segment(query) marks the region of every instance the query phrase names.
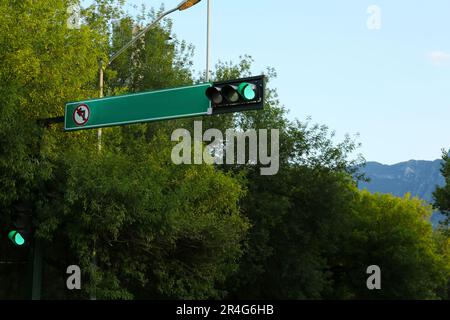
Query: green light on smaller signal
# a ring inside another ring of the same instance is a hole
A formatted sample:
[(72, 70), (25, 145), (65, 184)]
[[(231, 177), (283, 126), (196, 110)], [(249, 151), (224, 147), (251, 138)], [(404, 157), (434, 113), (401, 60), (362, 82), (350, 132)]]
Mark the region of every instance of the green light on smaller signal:
[(15, 245), (21, 246), (25, 244), (25, 240), (21, 234), (18, 231), (14, 230), (9, 232), (8, 237)]

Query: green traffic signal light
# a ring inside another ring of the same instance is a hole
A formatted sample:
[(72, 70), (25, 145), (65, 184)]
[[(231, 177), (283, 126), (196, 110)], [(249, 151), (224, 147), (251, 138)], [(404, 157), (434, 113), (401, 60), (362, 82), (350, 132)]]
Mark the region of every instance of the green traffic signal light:
[(24, 245), (25, 244), (25, 240), (23, 236), (17, 231), (15, 230), (13, 230), (9, 232), (8, 237), (15, 245), (20, 246)]
[(251, 84), (244, 82), (239, 85), (238, 90), (239, 94), (246, 100), (249, 101), (255, 99), (256, 95), (256, 94), (255, 90)]

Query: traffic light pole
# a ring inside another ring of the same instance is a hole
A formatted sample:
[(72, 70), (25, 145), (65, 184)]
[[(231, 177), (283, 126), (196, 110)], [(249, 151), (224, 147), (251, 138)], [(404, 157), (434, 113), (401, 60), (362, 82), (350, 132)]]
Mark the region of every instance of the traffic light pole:
[(210, 56), (211, 30), (211, 9), (210, 0), (208, 0), (207, 3), (207, 40), (206, 59), (206, 82), (210, 82)]
[[(99, 98), (103, 98), (104, 79), (103, 61), (101, 60), (100, 59), (99, 66)], [(102, 147), (102, 130), (101, 128), (97, 130), (98, 144), (98, 148), (99, 152), (101, 151)]]
[(31, 251), (30, 249), (31, 281), (31, 300), (41, 300), (42, 282), (42, 275), (43, 271), (42, 264), (43, 257), (42, 250), (42, 245), (41, 241), (35, 237), (33, 237)]
[[(99, 65), (99, 98), (103, 98), (104, 94), (103, 92), (104, 90), (104, 77), (103, 60), (100, 60)], [(97, 129), (97, 134), (98, 142), (97, 140), (98, 152), (100, 153), (102, 149), (102, 128)], [(92, 260), (92, 264), (95, 269), (97, 265), (96, 252), (95, 238), (93, 243)], [(97, 300), (95, 293), (90, 294), (90, 300)]]
[[(33, 205), (30, 212), (30, 221), (28, 221), (31, 227), (31, 237), (28, 264), (28, 273), (29, 277), (28, 282), (28, 292), (30, 300), (40, 300), (41, 298), (42, 287), (43, 269), (43, 245), (42, 240), (36, 237), (35, 230), (36, 225), (35, 208)], [(47, 128), (52, 124), (59, 123), (62, 117), (57, 117), (55, 118), (51, 118), (38, 121), (39, 124)], [(43, 136), (43, 132), (39, 139), (39, 149), (41, 148)]]

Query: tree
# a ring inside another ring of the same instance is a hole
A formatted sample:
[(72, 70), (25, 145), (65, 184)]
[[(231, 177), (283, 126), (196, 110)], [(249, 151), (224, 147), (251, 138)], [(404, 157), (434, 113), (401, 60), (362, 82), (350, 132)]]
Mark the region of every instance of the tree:
[(445, 185), (442, 187), (437, 187), (433, 194), (435, 202), (435, 207), (441, 211), (447, 218), (443, 223), (449, 226), (450, 222), (450, 153), (443, 150), (443, 154), (442, 157), (443, 161), (442, 165), (441, 172), (445, 180)]
[[(96, 44), (101, 41), (101, 37), (86, 26), (79, 29), (69, 29), (67, 22), (69, 15), (66, 9), (70, 2), (64, 1), (52, 0), (47, 2), (25, 1), (3, 1), (0, 5), (0, 84), (0, 212), (3, 231), (11, 226), (12, 218), (18, 207), (26, 207), (30, 215), (49, 195), (42, 192), (40, 186), (52, 175), (53, 167), (52, 160), (64, 145), (81, 143), (89, 139), (89, 135), (68, 137), (61, 139), (62, 135), (53, 128), (45, 131), (38, 123), (38, 119), (62, 115), (64, 102), (91, 95), (93, 91), (90, 82), (94, 78), (97, 67), (97, 56), (101, 54)], [(16, 261), (20, 264), (26, 259), (26, 251), (22, 249), (20, 256), (2, 239), (2, 259)], [(24, 279), (25, 270), (21, 268), (10, 268), (5, 272), (1, 271), (1, 282), (16, 281), (21, 285), (20, 279)], [(0, 293), (15, 296), (18, 292), (13, 290)], [(49, 139), (56, 143), (49, 144)]]
[(442, 149), (442, 160), (443, 158), (441, 172), (445, 180), (445, 185), (441, 187), (437, 187), (433, 195), (435, 201), (434, 203), (434, 207), (442, 212), (446, 216), (446, 220), (442, 221), (440, 225), (435, 232), (435, 237), (439, 250), (445, 261), (447, 261), (446, 268), (448, 276), (447, 284), (446, 288), (442, 289), (440, 295), (445, 298), (450, 299), (450, 232), (449, 228), (450, 224), (450, 153)]
[[(164, 8), (133, 18), (123, 12), (121, 0), (98, 0), (82, 12), (81, 29), (69, 29), (67, 7), (79, 1), (54, 0), (43, 2), (27, 0), (0, 3), (0, 209), (2, 228), (9, 227), (18, 208), (29, 210), (35, 221), (35, 236), (44, 243), (44, 298), (87, 299), (91, 294), (100, 299), (138, 299), (281, 298), (427, 298), (446, 297), (448, 286), (448, 238), (445, 232), (432, 233), (429, 223), (424, 220), (430, 211), (415, 199), (373, 195), (356, 191), (353, 175), (363, 158), (349, 158), (358, 146), (350, 136), (337, 144), (328, 127), (288, 119), (274, 89), (267, 87), (266, 110), (235, 114), (107, 128), (103, 130), (102, 150), (98, 151), (96, 130), (63, 133), (58, 125), (42, 128), (38, 119), (62, 115), (65, 102), (97, 96), (98, 61), (105, 61)], [(260, 176), (260, 165), (206, 165), (176, 166), (171, 161), (171, 150), (175, 143), (168, 139), (175, 128), (193, 129), (193, 120), (203, 120), (203, 129), (278, 129), (280, 133), (280, 172), (274, 176)], [(172, 36), (171, 22), (166, 18), (105, 70), (105, 94), (112, 95), (197, 83), (192, 73), (192, 47)], [(0, 266), (0, 298), (22, 298), (27, 248), (17, 252), (5, 241), (0, 241), (0, 257), (17, 263)], [(250, 75), (252, 58), (244, 55), (237, 64), (218, 62), (214, 78), (220, 80)], [(390, 287), (382, 293), (367, 292), (363, 267), (378, 262), (382, 268), (384, 283)], [(66, 267), (75, 264), (80, 265), (83, 275), (81, 293), (65, 290)], [(269, 80), (277, 74), (269, 68), (265, 72)], [(445, 195), (438, 204), (446, 211)]]
[[(120, 3), (108, 0), (100, 1), (83, 11), (83, 24), (79, 30), (66, 27), (68, 1), (54, 1), (45, 2), (27, 1), (2, 3), (0, 7), (1, 17), (0, 55), (4, 58), (0, 67), (1, 97), (0, 135), (2, 139), (0, 200), (2, 222), (9, 223), (15, 206), (29, 202), (36, 224), (36, 236), (44, 242), (45, 251), (44, 270), (44, 298), (86, 298), (91, 294), (100, 299), (159, 298), (219, 298), (225, 295), (222, 283), (236, 268), (241, 251), (241, 242), (248, 228), (247, 220), (240, 215), (238, 203), (244, 194), (239, 178), (217, 171), (211, 166), (174, 166), (170, 159), (171, 142), (162, 124), (138, 125), (105, 130), (102, 153), (97, 151), (95, 130), (64, 134), (57, 125), (44, 129), (38, 125), (37, 119), (62, 115), (64, 102), (96, 96), (98, 60), (107, 60), (111, 36), (108, 31), (114, 18), (122, 17), (126, 23), (132, 19), (120, 13)], [(131, 50), (128, 56), (133, 73), (123, 76), (118, 62), (107, 74), (107, 90), (110, 94), (144, 90), (190, 82), (189, 63), (182, 58), (183, 44), (177, 43), (167, 47), (165, 39), (170, 32), (170, 24), (163, 23), (146, 37), (143, 51)], [(66, 267), (73, 264), (80, 265), (83, 275), (82, 292), (72, 292), (65, 289)], [(25, 278), (25, 274), (10, 268), (1, 272), (2, 283)], [(164, 66), (157, 75), (138, 59), (155, 59)], [(0, 291), (1, 298), (24, 297), (17, 286), (8, 291)], [(2, 252), (6, 258), (15, 255), (12, 247)], [(134, 80), (118, 82), (118, 77)], [(131, 24), (122, 23), (124, 31)]]
[[(244, 171), (248, 191), (241, 204), (241, 209), (252, 225), (238, 273), (229, 280), (230, 297), (252, 299), (316, 299), (321, 298), (358, 299), (365, 298), (428, 299), (443, 298), (449, 275), (447, 253), (438, 246), (428, 219), (432, 211), (420, 201), (415, 199), (376, 195), (358, 191), (353, 180), (363, 158), (350, 159), (349, 155), (359, 146), (348, 136), (342, 143), (334, 143), (334, 134), (324, 126), (287, 120), (283, 109), (276, 98), (276, 91), (269, 89), (264, 112), (249, 112), (235, 115), (231, 118), (236, 129), (243, 130), (254, 128), (276, 128), (280, 130), (280, 172), (274, 176), (261, 176), (256, 165), (233, 168), (223, 166), (224, 170)], [(251, 58), (245, 57), (239, 64), (218, 64), (217, 76), (234, 78), (246, 74), (251, 67)], [(382, 292), (370, 291), (366, 288), (367, 267), (377, 263), (382, 267), (384, 284)], [(269, 71), (268, 76), (276, 75)]]
[(441, 299), (445, 299), (450, 300), (450, 234), (447, 228), (443, 225), (436, 229), (433, 234), (435, 243), (439, 256), (441, 257), (444, 264), (442, 268), (442, 272), (447, 275), (446, 277), (447, 281), (443, 283), (442, 287), (438, 288), (436, 293)]
[[(237, 203), (243, 191), (232, 177), (219, 174), (210, 166), (193, 167), (177, 166), (170, 163), (171, 142), (157, 135), (150, 144), (141, 144), (140, 154), (131, 155), (106, 150), (98, 157), (96, 150), (72, 150), (61, 168), (68, 173), (63, 187), (64, 193), (58, 201), (63, 203), (57, 227), (47, 235), (57, 242), (66, 240), (76, 255), (81, 267), (92, 278), (86, 290), (101, 299), (133, 298), (179, 298), (192, 299), (220, 297), (224, 294), (215, 288), (236, 266), (236, 259), (241, 254), (239, 243), (247, 228), (244, 220), (240, 217)], [(96, 264), (92, 266), (92, 248), (96, 253)], [(54, 201), (48, 208), (56, 206)]]
[[(351, 168), (356, 167), (360, 159), (353, 161), (346, 158), (357, 146), (349, 137), (341, 143), (335, 144), (327, 127), (294, 121), (289, 121), (286, 117), (286, 110), (280, 106), (276, 91), (268, 87), (264, 112), (247, 112), (230, 116), (224, 120), (217, 118), (209, 120), (209, 125), (222, 127), (222, 122), (233, 126), (236, 130), (259, 129), (278, 129), (280, 133), (280, 170), (276, 176), (260, 176), (260, 165), (251, 165), (235, 167), (221, 166), (224, 171), (235, 171), (243, 173), (248, 191), (241, 204), (241, 209), (252, 225), (246, 244), (246, 250), (240, 265), (239, 272), (229, 280), (228, 286), (232, 298), (258, 299), (262, 298), (283, 299), (320, 298), (327, 288), (328, 283), (327, 256), (337, 250), (335, 241), (345, 230), (342, 226), (346, 219), (352, 193)], [(218, 81), (250, 74), (252, 58), (245, 55), (238, 64), (220, 62), (214, 75)], [(275, 71), (269, 68), (266, 72), (268, 80), (276, 76)]]
[[(352, 214), (347, 235), (339, 245), (340, 250), (333, 260), (333, 283), (334, 291), (333, 298), (380, 299), (437, 299), (443, 296), (438, 294), (446, 287), (449, 276), (449, 260), (442, 253), (442, 249), (437, 246), (431, 225), (428, 220), (432, 212), (432, 208), (417, 198), (411, 198), (408, 194), (403, 198), (380, 194), (372, 194), (367, 191), (357, 191), (354, 198)], [(381, 290), (368, 290), (366, 286), (366, 280), (369, 276), (366, 272), (367, 266), (376, 265), (381, 268)]]

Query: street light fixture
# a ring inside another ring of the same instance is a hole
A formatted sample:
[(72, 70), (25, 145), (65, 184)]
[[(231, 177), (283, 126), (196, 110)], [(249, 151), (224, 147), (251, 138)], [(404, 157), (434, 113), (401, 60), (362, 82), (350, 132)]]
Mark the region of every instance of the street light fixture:
[(178, 9), (180, 11), (186, 10), (187, 9), (195, 5), (201, 1), (202, 0), (186, 0), (179, 4)]

